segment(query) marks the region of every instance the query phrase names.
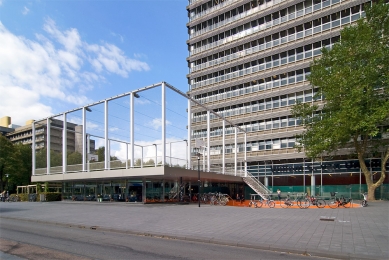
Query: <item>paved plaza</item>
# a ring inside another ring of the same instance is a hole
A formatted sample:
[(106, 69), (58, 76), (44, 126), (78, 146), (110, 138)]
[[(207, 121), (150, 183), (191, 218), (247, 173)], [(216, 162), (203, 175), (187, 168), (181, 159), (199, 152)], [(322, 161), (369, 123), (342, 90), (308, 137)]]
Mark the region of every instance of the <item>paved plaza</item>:
[(389, 259), (389, 202), (369, 202), (369, 206), (365, 208), (359, 207), (331, 209), (322, 209), (312, 208), (308, 209), (278, 208), (270, 209), (266, 207), (257, 208), (201, 205), (200, 209), (197, 204), (182, 205), (168, 204), (147, 204), (104, 202), (106, 203), (61, 201), (63, 202), (32, 202), (0, 203), (0, 228), (2, 218), (11, 218), (29, 221), (33, 224), (34, 221), (51, 224), (61, 225), (142, 235), (147, 235), (237, 246), (328, 257), (343, 259)]

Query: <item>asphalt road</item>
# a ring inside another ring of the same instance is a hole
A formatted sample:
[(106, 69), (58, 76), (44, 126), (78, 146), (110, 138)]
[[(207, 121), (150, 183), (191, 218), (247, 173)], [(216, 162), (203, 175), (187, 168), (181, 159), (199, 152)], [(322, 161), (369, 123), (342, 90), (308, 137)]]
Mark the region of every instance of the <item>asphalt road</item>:
[(179, 240), (143, 236), (139, 236), (74, 227), (68, 227), (10, 219), (1, 219), (0, 226), (0, 251), (6, 253), (1, 255), (0, 259), (70, 259), (74, 260), (93, 259), (181, 259), (189, 260), (194, 259), (198, 260), (205, 259), (308, 259), (318, 259), (320, 258), (301, 255), (229, 246), (191, 242)]

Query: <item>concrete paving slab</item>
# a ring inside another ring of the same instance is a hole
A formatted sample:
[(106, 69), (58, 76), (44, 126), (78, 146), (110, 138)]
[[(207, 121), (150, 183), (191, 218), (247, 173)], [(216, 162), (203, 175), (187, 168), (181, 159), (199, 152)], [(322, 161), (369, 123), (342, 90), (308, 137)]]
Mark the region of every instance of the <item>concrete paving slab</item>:
[[(357, 207), (352, 208), (322, 209), (312, 208), (303, 210), (299, 209), (267, 208), (228, 207), (203, 205), (199, 208), (197, 204), (179, 205), (116, 203), (79, 202), (36, 202), (0, 203), (0, 229), (1, 227), (1, 218), (12, 218), (26, 221), (78, 227), (113, 231), (121, 233), (168, 237), (179, 239), (263, 249), (345, 259), (389, 259), (388, 245), (389, 241), (389, 202), (369, 202), (369, 206), (365, 208)], [(335, 221), (319, 221), (322, 216), (335, 218)]]

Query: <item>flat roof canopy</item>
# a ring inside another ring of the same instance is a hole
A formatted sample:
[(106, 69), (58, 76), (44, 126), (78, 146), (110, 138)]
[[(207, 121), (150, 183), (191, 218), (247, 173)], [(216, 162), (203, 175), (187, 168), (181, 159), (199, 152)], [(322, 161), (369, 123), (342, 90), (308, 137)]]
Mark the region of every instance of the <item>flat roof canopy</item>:
[[(77, 181), (89, 181), (106, 180), (125, 179), (132, 180), (130, 179), (139, 180), (139, 179), (146, 180), (154, 180), (177, 181), (182, 177), (183, 181), (188, 182), (186, 181), (197, 182), (198, 180), (198, 171), (175, 167), (163, 166), (159, 167), (134, 168), (130, 169), (119, 169), (85, 172), (69, 172), (65, 174), (36, 175), (32, 176), (32, 182), (54, 182)], [(215, 173), (213, 172), (206, 172), (200, 171), (200, 177), (201, 181), (216, 182), (243, 182), (242, 177)]]

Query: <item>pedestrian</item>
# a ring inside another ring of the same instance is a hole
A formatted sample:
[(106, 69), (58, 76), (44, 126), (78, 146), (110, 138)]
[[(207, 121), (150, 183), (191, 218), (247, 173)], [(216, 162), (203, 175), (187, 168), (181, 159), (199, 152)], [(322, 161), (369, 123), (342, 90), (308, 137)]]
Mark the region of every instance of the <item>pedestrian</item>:
[(3, 199), (3, 192), (1, 192), (0, 195), (0, 201), (4, 202)]
[(280, 189), (277, 189), (278, 200), (280, 201), (281, 199), (281, 193)]

